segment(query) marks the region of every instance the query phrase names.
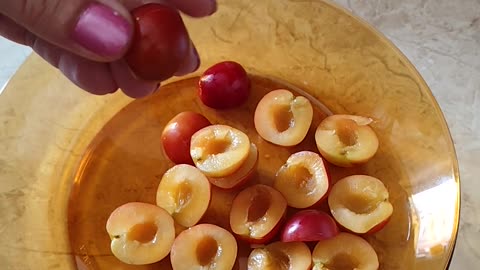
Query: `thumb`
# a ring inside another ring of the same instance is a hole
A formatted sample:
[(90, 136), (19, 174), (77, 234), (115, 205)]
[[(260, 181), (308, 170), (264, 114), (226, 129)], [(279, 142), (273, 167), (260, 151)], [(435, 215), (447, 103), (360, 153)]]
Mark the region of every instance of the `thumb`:
[(121, 58), (127, 52), (132, 36), (133, 28), (130, 15), (127, 9), (115, 0), (104, 0), (97, 2), (90, 0), (6, 0), (0, 0), (0, 12), (38, 37), (73, 53), (95, 61), (108, 62)]

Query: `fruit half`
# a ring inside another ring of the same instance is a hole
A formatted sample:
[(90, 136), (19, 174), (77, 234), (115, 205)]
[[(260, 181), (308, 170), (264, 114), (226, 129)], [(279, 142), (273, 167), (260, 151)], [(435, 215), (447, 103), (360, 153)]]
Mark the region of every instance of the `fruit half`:
[(196, 167), (185, 164), (179, 164), (169, 169), (163, 176), (158, 187), (156, 197), (156, 204), (166, 210), (174, 219), (180, 225), (186, 227), (190, 227), (196, 224), (204, 215), (209, 205), (211, 197), (211, 190), (209, 181)]
[(312, 263), (311, 254), (310, 250), (306, 244), (302, 242), (293, 242), (287, 243), (279, 242), (275, 242), (266, 246), (254, 249), (250, 254), (248, 258), (248, 270), (309, 270)]
[(335, 165), (343, 167), (350, 167), (356, 164), (364, 163), (371, 159), (378, 150), (379, 142), (376, 134), (369, 125), (373, 122), (370, 118), (352, 115), (333, 115), (324, 119), (317, 128), (315, 135), (316, 145), (321, 154), (326, 160)]
[(252, 243), (263, 243), (267, 242), (273, 238), (275, 234), (280, 228), (281, 222), (285, 216), (287, 205), (285, 198), (276, 190), (269, 186), (257, 184), (243, 190), (237, 195), (233, 201), (230, 214), (230, 225), (233, 232), (241, 237)]
[(196, 167), (200, 169), (207, 177), (224, 177), (233, 173), (241, 167), (247, 158), (250, 148), (250, 138), (243, 132), (230, 126), (224, 125), (211, 125), (198, 131), (192, 136), (190, 150), (191, 156)]
[(373, 230), (378, 231), (378, 226), (386, 224), (393, 212), (393, 207), (389, 200), (389, 193), (386, 187), (379, 179), (365, 175), (353, 175), (339, 180), (332, 188), (328, 198), (328, 202), (332, 215), (339, 224), (351, 232), (362, 234), (367, 233)]
[(308, 151), (302, 151), (293, 154), (288, 158), (286, 162), (279, 170), (276, 175), (274, 182), (274, 188), (282, 193), (282, 194), (286, 199), (289, 206), (296, 208), (305, 208), (310, 207), (322, 201), (322, 200), (326, 195), (329, 188), (329, 179), (324, 164), (323, 159), (316, 153)]
[(111, 250), (115, 257), (127, 264), (139, 265), (155, 263), (166, 257), (169, 253), (175, 237), (174, 219), (163, 209), (155, 205), (137, 202), (132, 202), (122, 205), (113, 211), (107, 220), (106, 229), (111, 239)]
[(318, 242), (314, 249), (312, 254), (313, 266), (313, 270), (349, 269), (362, 270), (377, 270), (379, 267), (378, 257), (375, 251), (367, 241), (358, 236), (346, 233), (341, 233), (333, 238)]
[(236, 260), (238, 247), (234, 236), (226, 230), (218, 226), (210, 224), (199, 224), (184, 231), (178, 235), (172, 247), (170, 257), (173, 269), (178, 270), (206, 269), (215, 270), (232, 269)]
[(260, 101), (257, 105), (254, 115), (254, 122), (256, 130), (263, 139), (277, 145), (284, 146), (293, 146), (298, 144), (303, 141), (307, 134), (312, 122), (313, 116), (313, 108), (309, 100), (302, 96), (294, 96), (292, 92), (284, 89), (279, 89), (267, 93)]

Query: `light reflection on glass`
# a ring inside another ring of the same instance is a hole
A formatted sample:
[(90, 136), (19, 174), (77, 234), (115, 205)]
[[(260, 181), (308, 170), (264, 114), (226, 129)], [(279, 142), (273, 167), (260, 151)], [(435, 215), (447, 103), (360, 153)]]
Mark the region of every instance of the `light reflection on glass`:
[(439, 180), (438, 183), (442, 183), (423, 191), (412, 196), (412, 202), (417, 214), (417, 219), (420, 221), (418, 230), (418, 241), (416, 247), (416, 253), (419, 258), (441, 255), (445, 252), (452, 237), (456, 221), (451, 217), (455, 216), (457, 195), (457, 185), (454, 179), (447, 177)]

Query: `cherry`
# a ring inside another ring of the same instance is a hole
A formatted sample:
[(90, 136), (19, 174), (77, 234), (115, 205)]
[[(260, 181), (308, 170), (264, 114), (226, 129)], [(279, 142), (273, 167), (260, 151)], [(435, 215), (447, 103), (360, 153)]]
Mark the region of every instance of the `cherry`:
[(205, 117), (197, 112), (186, 111), (178, 114), (169, 121), (162, 132), (162, 144), (166, 155), (171, 161), (177, 164), (188, 164), (192, 165), (194, 164), (190, 154), (190, 144), (192, 135), (199, 130), (207, 126), (211, 125), (210, 121)]
[(178, 11), (171, 7), (160, 4), (146, 4), (132, 11), (132, 15), (134, 22), (134, 35), (131, 46), (125, 57), (126, 61), (136, 76), (145, 80), (162, 81), (172, 77), (179, 68), (185, 57), (188, 56), (191, 44), (189, 36), (181, 17)]
[(340, 232), (333, 218), (325, 212), (317, 210), (302, 210), (293, 215), (285, 224), (281, 234), (281, 240), (284, 242), (294, 242), (298, 241), (302, 242), (319, 241), (331, 238), (335, 236)]
[(248, 99), (250, 92), (251, 83), (246, 71), (240, 64), (232, 61), (224, 61), (216, 64), (206, 70), (200, 79), (198, 93), (203, 103), (207, 106), (216, 109), (225, 109), (237, 107), (243, 104)]

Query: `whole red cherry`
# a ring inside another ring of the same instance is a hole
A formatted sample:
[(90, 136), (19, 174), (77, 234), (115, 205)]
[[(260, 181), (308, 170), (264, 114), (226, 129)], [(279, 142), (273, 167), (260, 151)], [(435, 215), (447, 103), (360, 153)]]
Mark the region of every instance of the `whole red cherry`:
[(172, 77), (179, 68), (184, 59), (188, 54), (191, 46), (190, 39), (187, 31), (179, 12), (175, 9), (165, 5), (152, 3), (141, 6), (131, 11), (134, 22), (134, 34), (131, 46), (125, 57), (127, 63), (137, 77), (145, 80), (158, 81), (162, 81)]
[(340, 232), (335, 221), (330, 215), (322, 211), (310, 209), (311, 210), (302, 210), (293, 215), (285, 224), (281, 234), (281, 241), (286, 242), (297, 242), (295, 241), (305, 242), (320, 241), (334, 237)]
[(195, 165), (190, 154), (190, 144), (192, 135), (199, 130), (207, 126), (211, 125), (210, 121), (204, 116), (198, 113), (189, 111), (185, 111), (178, 114), (169, 121), (163, 130), (161, 138), (164, 151), (168, 158), (173, 162), (177, 164), (186, 164)]
[(216, 109), (224, 109), (233, 108), (241, 105), (249, 98), (251, 83), (246, 71), (240, 64), (232, 61), (226, 61), (218, 63), (207, 69), (201, 77), (199, 83), (198, 93), (201, 100), (206, 106)]

